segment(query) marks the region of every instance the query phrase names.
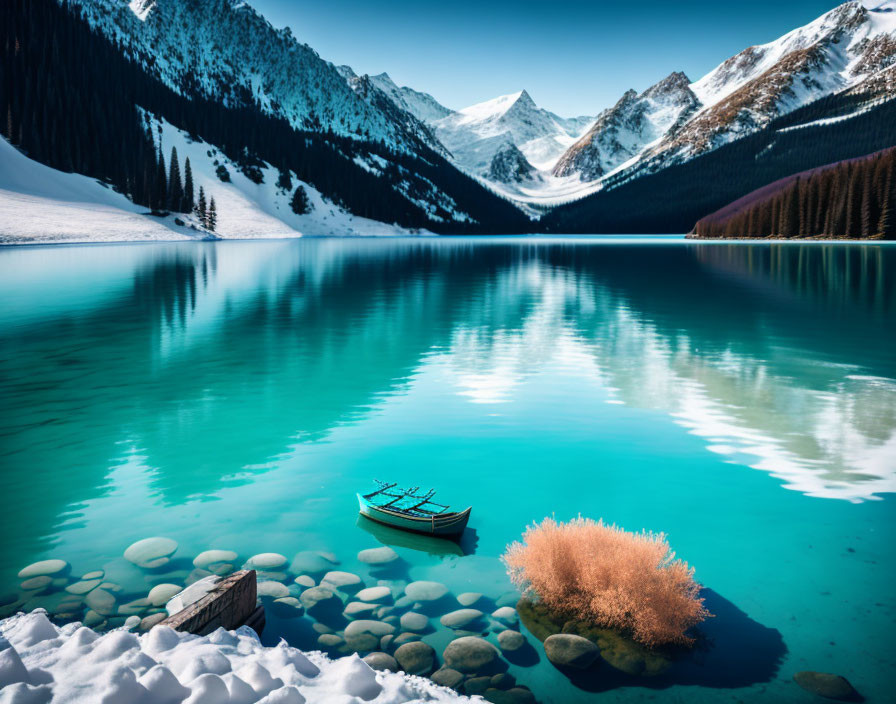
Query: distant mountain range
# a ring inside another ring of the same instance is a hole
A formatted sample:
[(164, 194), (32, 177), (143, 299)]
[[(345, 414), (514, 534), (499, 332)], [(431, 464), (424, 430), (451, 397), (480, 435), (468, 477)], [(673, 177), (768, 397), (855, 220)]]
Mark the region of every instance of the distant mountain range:
[[(456, 111), (442, 105), (428, 93), (396, 85), (386, 73), (370, 76), (327, 62), (286, 28), (276, 29), (246, 2), (233, 0), (70, 0), (62, 9), (108, 43), (126, 65), (170, 93), (163, 107), (134, 96), (134, 121), (152, 118), (221, 150), (233, 170), (252, 160), (287, 173), (316, 190), (341, 212), (407, 227), (460, 232), (537, 230), (604, 231), (614, 220), (599, 215), (609, 193), (634, 191), (631, 185), (694, 162), (702, 180), (710, 172), (698, 165), (718, 163), (707, 156), (737, 143), (738, 165), (761, 161), (775, 144), (771, 130), (813, 127), (802, 136), (813, 141), (761, 171), (773, 180), (802, 169), (861, 154), (850, 152), (843, 121), (865, 116), (851, 126), (857, 150), (873, 151), (896, 143), (896, 127), (874, 117), (896, 97), (896, 0), (845, 3), (775, 41), (743, 50), (694, 82), (677, 70), (643, 92), (627, 91), (614, 105), (594, 115), (564, 118), (538, 106), (524, 89)], [(232, 137), (222, 144), (190, 114), (199, 104), (232, 113), (239, 111), (250, 132), (273, 120), (334, 153), (340, 172), (355, 173), (359, 184), (374, 175), (386, 183), (391, 195), (375, 205), (328, 181), (325, 164), (309, 165), (294, 155), (253, 147), (253, 139)], [(29, 128), (54, 133), (52, 110), (36, 116), (48, 124), (34, 126), (25, 119), (25, 77), (11, 70), (4, 73), (4, 136), (32, 157), (59, 169), (58, 161), (29, 146)], [(690, 229), (696, 219), (756, 187), (754, 173), (737, 176), (715, 199), (687, 197), (678, 210), (632, 226), (662, 231)], [(15, 23), (26, 16), (25, 0), (9, 0), (22, 11), (11, 10), (6, 52), (20, 38)], [(104, 171), (74, 169), (105, 181), (138, 202), (140, 198)], [(222, 223), (227, 219), (226, 191), (219, 199)], [(784, 125), (790, 116), (803, 115), (804, 122)], [(290, 228), (300, 231), (309, 225), (291, 221)]]

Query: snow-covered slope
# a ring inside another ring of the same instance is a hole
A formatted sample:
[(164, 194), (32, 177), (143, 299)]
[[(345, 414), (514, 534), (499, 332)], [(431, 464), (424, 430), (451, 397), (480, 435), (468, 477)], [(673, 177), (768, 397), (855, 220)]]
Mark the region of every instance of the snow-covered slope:
[(612, 108), (601, 115), (589, 133), (561, 157), (554, 171), (559, 176), (576, 176), (584, 182), (593, 182), (612, 172), (641, 170), (647, 161), (651, 171), (689, 159), (760, 129), (777, 117), (829, 95), (849, 90), (876, 99), (895, 95), (896, 76), (896, 2), (873, 0), (866, 5), (857, 1), (844, 3), (803, 27), (797, 29), (768, 44), (750, 47), (730, 58), (692, 84), (686, 86), (682, 74), (674, 74), (638, 97), (631, 90)]
[(418, 136), (362, 99), (350, 87), (332, 64), (320, 58), (314, 50), (296, 39), (288, 28), (277, 30), (243, 0), (74, 0), (83, 10), (89, 22), (109, 37), (121, 42), (125, 50), (171, 87), (182, 92), (196, 92), (231, 105), (255, 101), (270, 113), (283, 117), (297, 128), (320, 130), (330, 129), (339, 134), (379, 140), (396, 147), (413, 151)]
[[(208, 198), (215, 197), (218, 214), (218, 226), (214, 234), (203, 231), (195, 217), (182, 215), (155, 216), (102, 183), (85, 176), (58, 171), (28, 158), (0, 137), (0, 244), (37, 244), (85, 242), (222, 238), (240, 239), (324, 235), (341, 236), (414, 234), (396, 226), (354, 216), (323, 198), (315, 188), (301, 182), (293, 175), (293, 187), (302, 184), (308, 195), (311, 212), (297, 216), (290, 207), (291, 192), (277, 188), (278, 171), (270, 167), (263, 168), (264, 183), (254, 184), (212, 145), (194, 141), (165, 122), (157, 122), (153, 133), (166, 155), (176, 146), (181, 163), (190, 158), (196, 192), (202, 187)], [(222, 182), (215, 173), (220, 164), (228, 170), (230, 182)]]
[(319, 652), (305, 653), (282, 642), (276, 647), (264, 647), (251, 629), (244, 627), (232, 632), (219, 628), (205, 637), (179, 632), (161, 625), (140, 636), (120, 629), (100, 635), (76, 622), (57, 629), (42, 610), (0, 620), (0, 700), (9, 704), (41, 704), (51, 701), (72, 704), (114, 703), (119, 704), (215, 704), (219, 703), (302, 704), (365, 702), (372, 704), (393, 704), (427, 702), (468, 702), (473, 701), (424, 678), (373, 669), (356, 655), (333, 660)]

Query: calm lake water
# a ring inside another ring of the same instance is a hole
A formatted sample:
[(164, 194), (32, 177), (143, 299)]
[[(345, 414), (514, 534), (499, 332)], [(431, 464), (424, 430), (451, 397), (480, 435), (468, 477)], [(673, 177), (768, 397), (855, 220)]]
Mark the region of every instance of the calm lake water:
[[(119, 601), (143, 596), (153, 581), (186, 580), (193, 556), (209, 548), (232, 549), (244, 559), (261, 552), (329, 551), (373, 585), (357, 551), (396, 540), (358, 525), (355, 495), (375, 478), (435, 487), (446, 502), (474, 508), (461, 556), (398, 546), (404, 579), (441, 580), (456, 594), (477, 590), (494, 601), (511, 590), (498, 556), (534, 520), (590, 515), (636, 530), (664, 531), (677, 554), (694, 566), (715, 617), (704, 627), (711, 643), (696, 658), (663, 679), (576, 687), (543, 659), (509, 668), (545, 702), (593, 701), (596, 687), (603, 702), (810, 702), (790, 677), (803, 668), (843, 674), (872, 702), (891, 702), (896, 668), (896, 568), (896, 246), (810, 243), (700, 244), (668, 239), (445, 239), (433, 240), (311, 240), (0, 249), (0, 489), (3, 494), (0, 603), (53, 607), (60, 595), (22, 592), (18, 569), (41, 558), (63, 557), (77, 576), (98, 568), (122, 588)], [(157, 534), (180, 543), (168, 573), (147, 576), (121, 559), (127, 545)], [(265, 640), (315, 647), (309, 620), (270, 618)], [(426, 637), (440, 652), (450, 635), (441, 628)]]

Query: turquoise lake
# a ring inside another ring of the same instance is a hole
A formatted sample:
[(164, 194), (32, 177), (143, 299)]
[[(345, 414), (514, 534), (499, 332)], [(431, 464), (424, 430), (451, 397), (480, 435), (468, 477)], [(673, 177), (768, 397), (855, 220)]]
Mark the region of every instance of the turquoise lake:
[[(152, 582), (185, 581), (200, 550), (236, 550), (241, 561), (262, 552), (330, 551), (369, 585), (377, 581), (355, 557), (363, 549), (390, 543), (404, 560), (398, 580), (443, 581), (454, 593), (481, 592), (492, 600), (512, 598), (499, 555), (534, 520), (588, 516), (635, 530), (663, 531), (678, 556), (693, 565), (715, 618), (705, 623), (705, 648), (670, 674), (657, 679), (611, 679), (577, 686), (550, 665), (532, 636), (539, 661), (510, 665), (510, 672), (543, 702), (812, 702), (791, 678), (800, 669), (846, 676), (869, 702), (893, 702), (896, 668), (896, 245), (829, 243), (696, 243), (677, 238), (325, 239), (7, 248), (0, 250), (0, 489), (2, 497), (1, 609), (53, 607), (60, 595), (22, 590), (17, 572), (34, 561), (59, 557), (71, 563), (73, 576), (103, 568), (123, 601), (144, 596)], [(458, 553), (417, 549), (358, 522), (356, 495), (376, 478), (435, 488), (446, 503), (474, 509)], [(166, 573), (145, 575), (120, 557), (128, 544), (150, 536), (170, 537), (180, 545)], [(316, 648), (310, 619), (269, 617), (264, 640)], [(435, 621), (427, 640), (440, 652), (451, 636)]]

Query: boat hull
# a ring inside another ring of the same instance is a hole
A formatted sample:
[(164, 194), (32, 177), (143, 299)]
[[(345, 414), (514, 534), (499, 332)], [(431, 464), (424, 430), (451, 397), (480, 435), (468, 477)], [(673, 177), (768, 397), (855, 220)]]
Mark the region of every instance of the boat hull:
[(428, 535), (445, 536), (456, 536), (462, 534), (466, 526), (472, 509), (470, 508), (460, 512), (453, 512), (427, 517), (415, 517), (375, 506), (359, 494), (358, 497), (360, 514), (376, 522), (404, 530)]

